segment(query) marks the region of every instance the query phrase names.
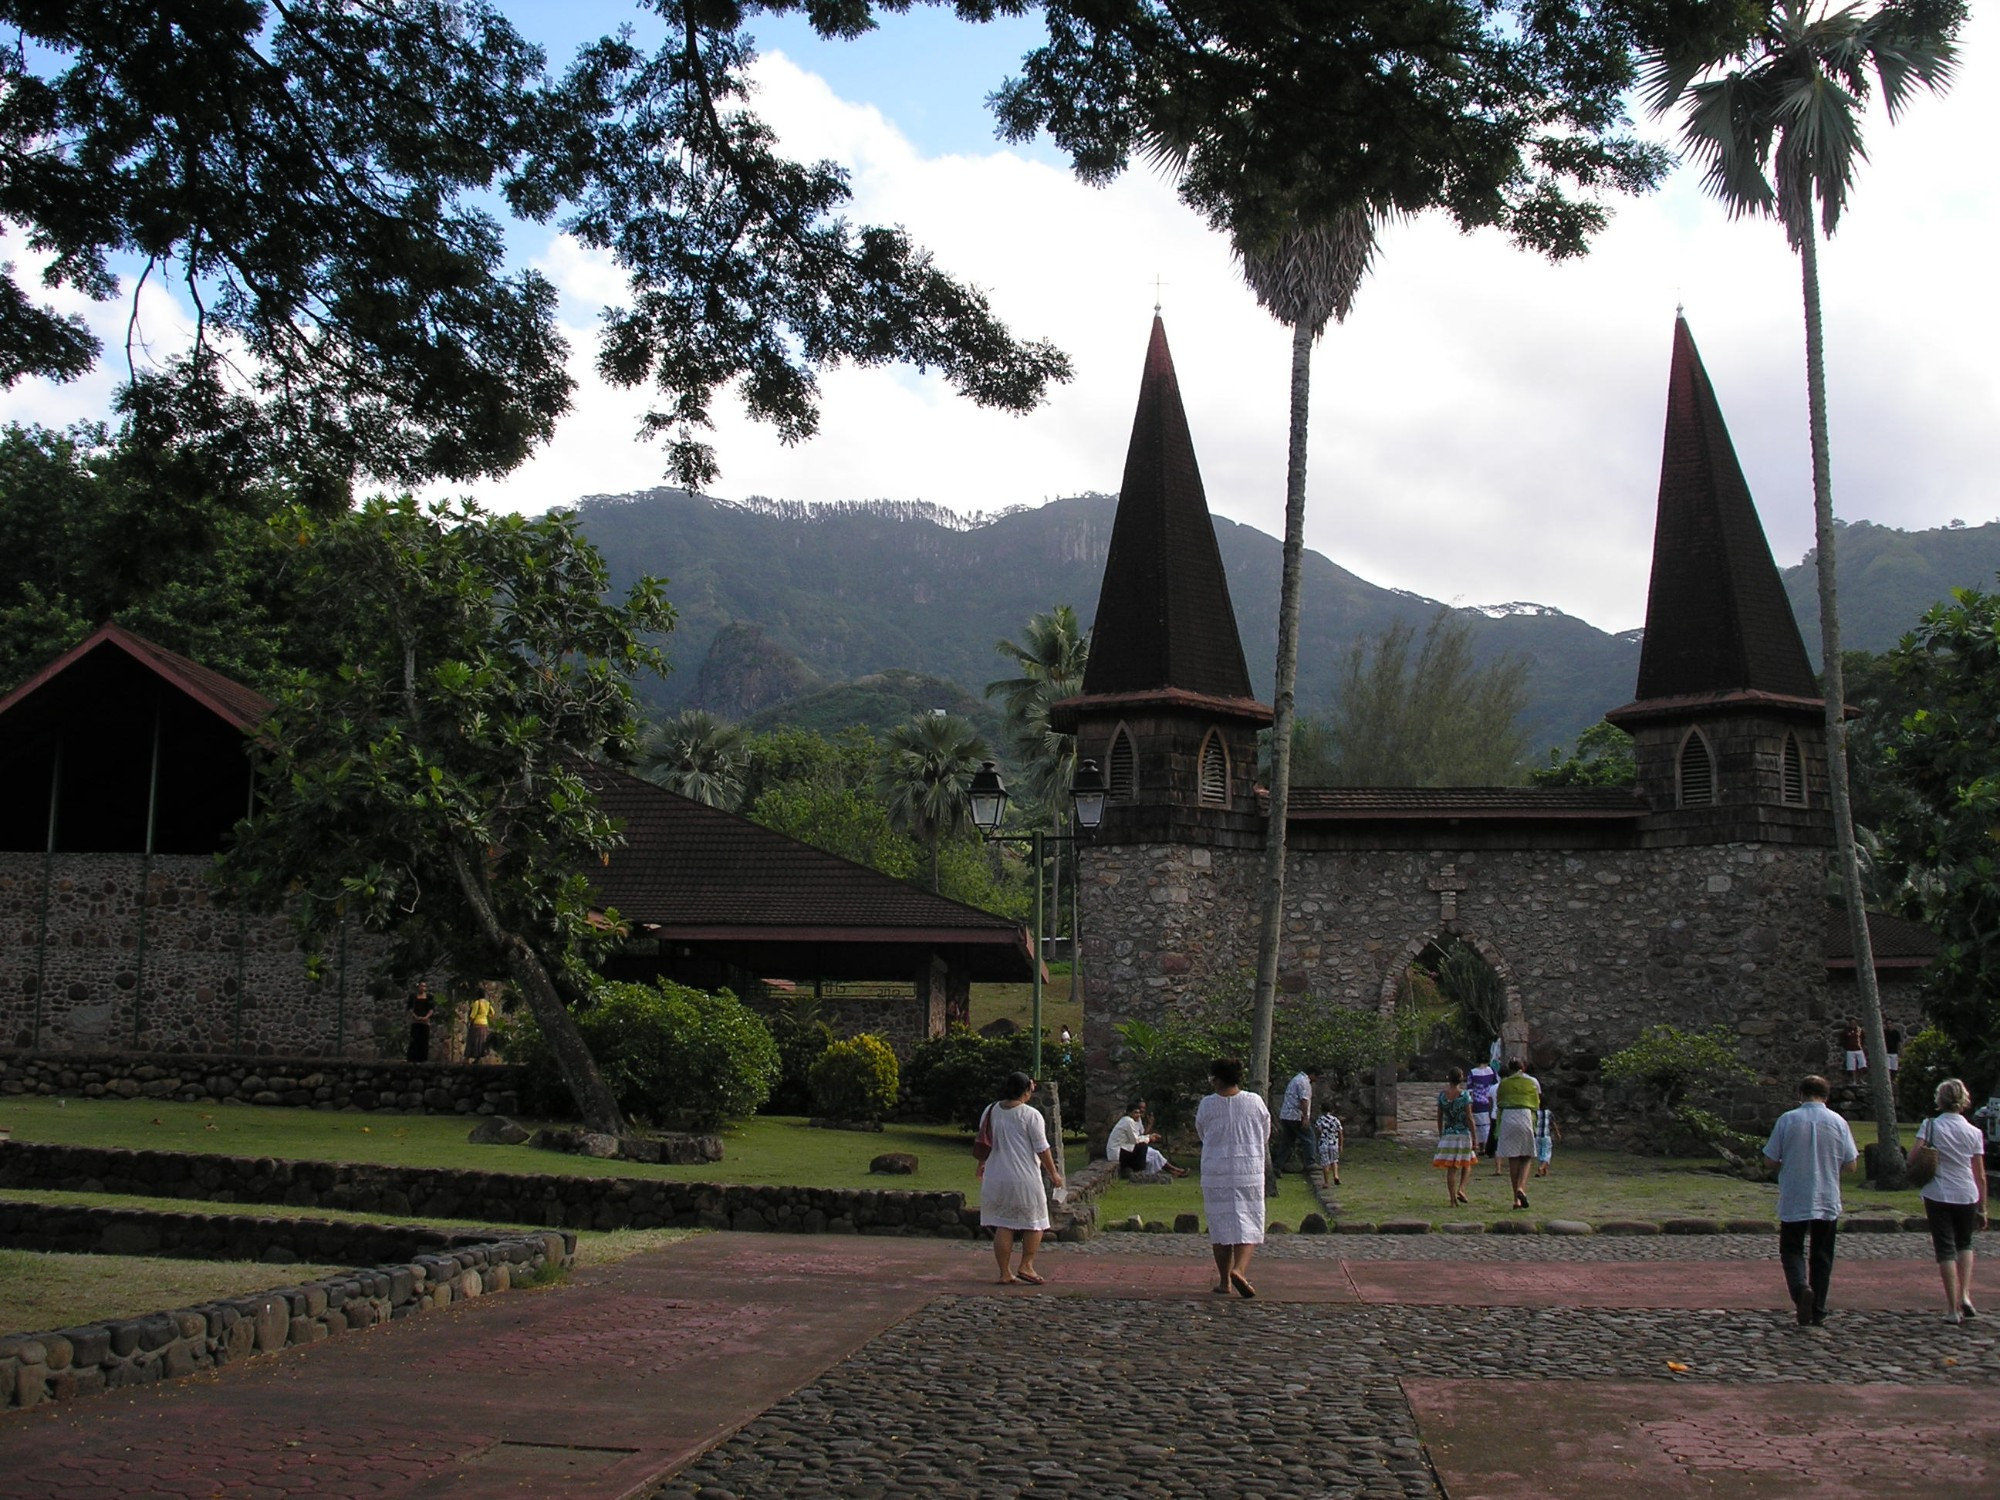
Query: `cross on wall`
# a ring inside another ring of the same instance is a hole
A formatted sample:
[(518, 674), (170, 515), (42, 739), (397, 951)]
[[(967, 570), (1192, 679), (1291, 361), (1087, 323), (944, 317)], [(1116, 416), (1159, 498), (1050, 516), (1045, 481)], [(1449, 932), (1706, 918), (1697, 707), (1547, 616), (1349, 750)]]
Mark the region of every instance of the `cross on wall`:
[(1458, 894), (1469, 887), (1469, 881), (1459, 875), (1455, 864), (1449, 863), (1443, 866), (1427, 882), (1430, 889), (1438, 893), (1440, 902), (1440, 922), (1447, 925), (1454, 924), (1458, 921)]

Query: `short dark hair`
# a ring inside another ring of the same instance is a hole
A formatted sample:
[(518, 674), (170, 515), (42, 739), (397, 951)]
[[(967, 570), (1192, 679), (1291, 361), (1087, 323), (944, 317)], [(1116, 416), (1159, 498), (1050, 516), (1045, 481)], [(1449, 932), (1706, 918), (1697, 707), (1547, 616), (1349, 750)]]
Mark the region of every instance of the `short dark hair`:
[(1243, 1075), (1243, 1065), (1240, 1060), (1232, 1057), (1219, 1057), (1212, 1060), (1209, 1069), (1209, 1077), (1222, 1087), (1240, 1087)]
[(1002, 1082), (1001, 1099), (1017, 1099), (1022, 1097), (1034, 1087), (1034, 1081), (1028, 1073), (1017, 1070), (1009, 1073)]
[(1827, 1100), (1830, 1096), (1830, 1085), (1825, 1077), (1818, 1075), (1808, 1075), (1800, 1083), (1798, 1092), (1801, 1099), (1810, 1099)]
[(1452, 1067), (1448, 1072), (1446, 1082), (1453, 1084), (1462, 1084), (1464, 1080), (1464, 1073), (1459, 1067)]
[(1507, 1076), (1512, 1076), (1523, 1071), (1524, 1065), (1519, 1057), (1507, 1059), (1502, 1071)]
[(1127, 1113), (1136, 1113), (1144, 1107), (1145, 1101), (1142, 1096), (1135, 1096), (1128, 1101), (1126, 1108)]

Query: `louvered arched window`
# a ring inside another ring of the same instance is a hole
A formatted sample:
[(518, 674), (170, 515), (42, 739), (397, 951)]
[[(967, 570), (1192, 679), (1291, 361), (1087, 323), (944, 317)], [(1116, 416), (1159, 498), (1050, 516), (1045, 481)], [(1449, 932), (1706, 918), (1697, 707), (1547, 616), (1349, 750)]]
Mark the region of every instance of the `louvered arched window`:
[(1130, 801), (1136, 794), (1136, 755), (1131, 734), (1121, 725), (1114, 733), (1107, 759), (1106, 776), (1108, 801)]
[(1781, 763), (1782, 799), (1785, 805), (1804, 806), (1807, 800), (1804, 763), (1801, 745), (1796, 734), (1788, 732), (1783, 743)]
[(1226, 807), (1229, 802), (1229, 767), (1227, 751), (1219, 731), (1211, 730), (1202, 745), (1199, 760), (1199, 800), (1203, 805)]
[(1713, 757), (1708, 742), (1698, 729), (1689, 732), (1681, 748), (1678, 771), (1679, 805), (1683, 807), (1708, 806), (1715, 802)]

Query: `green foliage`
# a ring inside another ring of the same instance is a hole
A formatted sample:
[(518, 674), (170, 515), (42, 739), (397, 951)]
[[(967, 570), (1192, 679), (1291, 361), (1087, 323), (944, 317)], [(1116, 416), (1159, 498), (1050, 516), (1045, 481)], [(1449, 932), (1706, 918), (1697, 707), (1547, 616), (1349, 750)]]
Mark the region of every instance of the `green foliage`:
[(833, 1030), (821, 1019), (817, 1000), (809, 991), (798, 993), (765, 1021), (778, 1049), (780, 1073), (767, 1106), (771, 1114), (804, 1115), (811, 1112), (812, 1104), (809, 1082), (810, 1071), (836, 1039)]
[(1963, 1071), (1959, 1053), (1951, 1038), (1935, 1026), (1929, 1026), (1906, 1039), (1900, 1051), (1896, 1090), (1899, 1116), (1904, 1119), (1923, 1119), (1935, 1113), (1935, 1091), (1938, 1084), (1950, 1077), (1962, 1077)]
[(920, 872), (921, 856), (914, 842), (891, 826), (886, 808), (871, 794), (854, 788), (817, 786), (810, 783), (793, 783), (771, 787), (761, 794), (747, 815), (756, 823), (901, 880), (915, 879)]
[(64, 433), (12, 425), (0, 432), (0, 683), (12, 685), (85, 636), (95, 624), (109, 618), (253, 687), (269, 687), (293, 642), (290, 589), (265, 519), (288, 498), (279, 475), (268, 474), (240, 487), (222, 481), (199, 452), (167, 454), (137, 446), (129, 428), (113, 436), (100, 426), (84, 424)]
[[(1177, 1131), (1190, 1128), (1199, 1099), (1207, 1092), (1209, 1063), (1218, 1056), (1246, 1057), (1250, 1043), (1251, 1021), (1240, 1005), (1213, 1002), (1192, 1017), (1174, 1018), (1159, 1026), (1136, 1021), (1117, 1028), (1128, 1049), (1129, 1088), (1147, 1099), (1162, 1130)], [(1322, 1068), (1321, 1086), (1338, 1087), (1352, 1076), (1391, 1057), (1401, 1040), (1395, 1020), (1310, 994), (1277, 1008), (1273, 1018), (1272, 1071), (1274, 1085), (1309, 1065)]]
[[(914, 1049), (903, 1070), (903, 1108), (924, 1119), (953, 1123), (968, 1131), (975, 1129), (985, 1107), (999, 1097), (1001, 1081), (1011, 1072), (1031, 1072), (1033, 1037), (1026, 1029), (988, 1038), (961, 1026), (954, 1026), (945, 1036), (928, 1040)], [(1043, 1073), (1058, 1086), (1066, 1127), (1080, 1128), (1086, 1101), (1084, 1069), (1081, 1048), (1072, 1048), (1067, 1061), (1051, 1037), (1043, 1036)]]
[[(626, 1116), (662, 1126), (707, 1129), (762, 1109), (780, 1075), (780, 1050), (763, 1022), (726, 989), (710, 993), (662, 980), (653, 985), (608, 983), (597, 988), (591, 1005), (575, 1012), (577, 1025)], [(565, 1085), (550, 1047), (526, 1017), (515, 1033), (512, 1059), (526, 1068), (531, 1108), (560, 1105)]]
[(586, 1122), (615, 1129), (615, 1113), (568, 1018), (555, 977), (569, 975), (573, 996), (592, 986), (587, 965), (614, 931), (596, 923), (586, 874), (619, 838), (579, 773), (594, 757), (627, 749), (636, 730), (629, 679), (661, 664), (639, 635), (669, 629), (673, 614), (651, 578), (634, 583), (622, 602), (607, 599), (603, 564), (565, 515), (489, 517), (469, 503), (423, 508), (407, 499), (378, 499), (326, 522), (294, 509), (281, 520), (294, 588), (334, 667), (289, 677), (261, 731), (268, 762), (257, 807), (222, 864), (232, 890), (259, 910), (293, 909), (309, 945), (318, 946), (348, 918), (391, 937), (398, 968), (418, 972), (442, 952), (462, 973), (489, 974), (502, 965), (564, 1068)]
[(879, 1121), (895, 1107), (899, 1090), (899, 1069), (893, 1050), (879, 1036), (865, 1033), (830, 1045), (808, 1071), (808, 1084), (815, 1112), (824, 1118), (840, 1121)]
[[(301, 0), (276, 8), (230, 0), (108, 0), (88, 6), (9, 5), (10, 46), (0, 52), (0, 216), (50, 257), (43, 282), (109, 302), (127, 257), (197, 301), (194, 351), (139, 374), (128, 396), (179, 408), (200, 431), (254, 431), (258, 445), (333, 477), (363, 471), (400, 482), (506, 473), (547, 437), (572, 394), (554, 289), (538, 271), (508, 265), (509, 238), (494, 214), (559, 227), (618, 266), (628, 296), (605, 313), (598, 370), (613, 383), (658, 391), (643, 430), (668, 438), (669, 469), (685, 484), (712, 481), (717, 464), (701, 433), (725, 388), (790, 441), (813, 433), (821, 366), (906, 361), (938, 371), (978, 403), (1023, 411), (1070, 370), (1052, 346), (1014, 341), (978, 289), (952, 280), (899, 229), (849, 224), (847, 174), (833, 162), (794, 162), (747, 106), (752, 55), (743, 6), (664, 0), (660, 51), (647, 54), (629, 28), (589, 44), (560, 78), (485, 0)], [(34, 373), (67, 380), (89, 370), (102, 352), (80, 318), (39, 303), (11, 273), (0, 278), (0, 383)], [(851, 36), (873, 24), (869, 0), (832, 6), (768, 0), (758, 9), (805, 12), (824, 36)]]
[(1538, 786), (1628, 787), (1636, 783), (1636, 766), (1631, 735), (1606, 721), (1601, 721), (1581, 732), (1571, 754), (1565, 760), (1558, 747), (1549, 749), (1549, 765), (1529, 771), (1529, 783)]
[(1755, 1074), (1739, 1057), (1734, 1037), (1724, 1025), (1689, 1033), (1670, 1025), (1657, 1025), (1646, 1028), (1636, 1042), (1602, 1059), (1601, 1076), (1609, 1083), (1630, 1083), (1650, 1092), (1655, 1106), (1672, 1110), (1692, 1094), (1716, 1092), (1729, 1083), (1755, 1079)]
[(743, 790), (744, 738), (742, 729), (701, 710), (687, 708), (649, 733), (641, 750), (643, 776), (656, 784), (711, 807), (734, 811)]
[[(1955, 521), (1946, 526), (1909, 530), (1865, 521), (1837, 522), (1842, 650), (1850, 707), (1861, 703), (1866, 687), (1858, 693), (1854, 665), (1857, 656), (1889, 652), (1934, 603), (1949, 597), (1952, 588), (1977, 586), (2000, 571), (2000, 520), (1969, 526)], [(1784, 589), (1802, 628), (1811, 659), (1818, 668), (1816, 553), (1808, 553), (1802, 562), (1781, 571)]]
[[(1294, 781), (1301, 785), (1382, 786), (1504, 785), (1518, 783), (1526, 736), (1519, 723), (1525, 700), (1526, 661), (1506, 656), (1475, 667), (1470, 622), (1442, 609), (1433, 618), (1413, 659), (1416, 631), (1407, 623), (1392, 624), (1374, 643), (1355, 642), (1322, 739), (1294, 740)], [(1301, 749), (1319, 753), (1319, 762), (1310, 765), (1299, 759)]]
[(1892, 655), (1895, 676), (1908, 700), (1919, 704), (1890, 739), (1885, 775), (1906, 800), (1886, 831), (1887, 841), (1911, 876), (1920, 914), (1940, 937), (1940, 953), (1926, 974), (1926, 1014), (1957, 1050), (1969, 1084), (1982, 1089), (2000, 1077), (2000, 594), (1958, 588), (1949, 601), (1933, 607)]
[(795, 726), (751, 734), (744, 743), (742, 806), (754, 806), (770, 789), (802, 785), (816, 789), (865, 789), (871, 787), (878, 746), (865, 729), (853, 725), (833, 737)]
[[(1519, 241), (1555, 256), (1578, 253), (1605, 218), (1599, 191), (1643, 189), (1663, 174), (1669, 159), (1629, 133), (1621, 97), (1632, 81), (1630, 11), (1607, 7), (1554, 7), (1513, 0), (1375, 0), (1314, 9), (1229, 0), (1190, 4), (1146, 0), (1110, 7), (1082, 0), (1052, 0), (1044, 6), (1050, 36), (994, 98), (1003, 135), (1023, 141), (1046, 129), (1086, 181), (1105, 182), (1163, 141), (1172, 142), (1181, 198), (1239, 244), (1267, 244), (1292, 221), (1322, 225), (1358, 203), (1406, 215), (1442, 207), (1466, 229), (1497, 224)], [(1338, 100), (1338, 128), (1329, 125), (1329, 100)]]
[(1506, 1016), (1505, 986), (1498, 973), (1470, 944), (1454, 939), (1444, 950), (1437, 963), (1437, 981), (1440, 992), (1455, 1008), (1456, 1029), (1468, 1053), (1475, 1057), (1486, 1056), (1491, 1042), (1500, 1036)]
[(941, 849), (947, 838), (971, 830), (968, 785), (987, 747), (969, 722), (946, 713), (921, 714), (886, 735), (877, 773), (877, 789), (894, 827), (910, 835), (927, 853), (930, 889), (941, 890)]

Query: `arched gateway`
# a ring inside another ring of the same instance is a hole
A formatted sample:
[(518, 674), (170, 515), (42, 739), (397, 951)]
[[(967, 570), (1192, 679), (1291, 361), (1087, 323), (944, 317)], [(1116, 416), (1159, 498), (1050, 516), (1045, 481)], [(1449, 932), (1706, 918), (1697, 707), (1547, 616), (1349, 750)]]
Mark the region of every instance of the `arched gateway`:
[[(1365, 1008), (1383, 1005), (1404, 966), (1442, 933), (1470, 942), (1505, 982), (1509, 1049), (1528, 1054), (1575, 1132), (1599, 1130), (1596, 1062), (1653, 1023), (1728, 1024), (1763, 1075), (1786, 1080), (1824, 1063), (1827, 967), (1824, 918), (1825, 766), (1814, 677), (1686, 322), (1676, 321), (1648, 613), (1634, 701), (1606, 715), (1634, 736), (1639, 782), (1632, 788), (1295, 788), (1290, 801), (1280, 989)], [(1078, 754), (1108, 763), (1114, 735), (1136, 770), (1080, 860), (1090, 1125), (1102, 1131), (1126, 1080), (1119, 1025), (1196, 1010), (1219, 995), (1249, 997), (1256, 956), (1264, 812), (1254, 778), (1254, 736), (1271, 714), (1253, 695), (1163, 327), (1154, 321), (1082, 693), (1053, 707), (1052, 723), (1076, 734)], [(1704, 796), (1687, 797), (1683, 748), (1695, 734), (1707, 755)], [(1365, 1117), (1393, 1113), (1385, 1074), (1359, 1104)], [(1742, 1106), (1767, 1113), (1783, 1090)]]

